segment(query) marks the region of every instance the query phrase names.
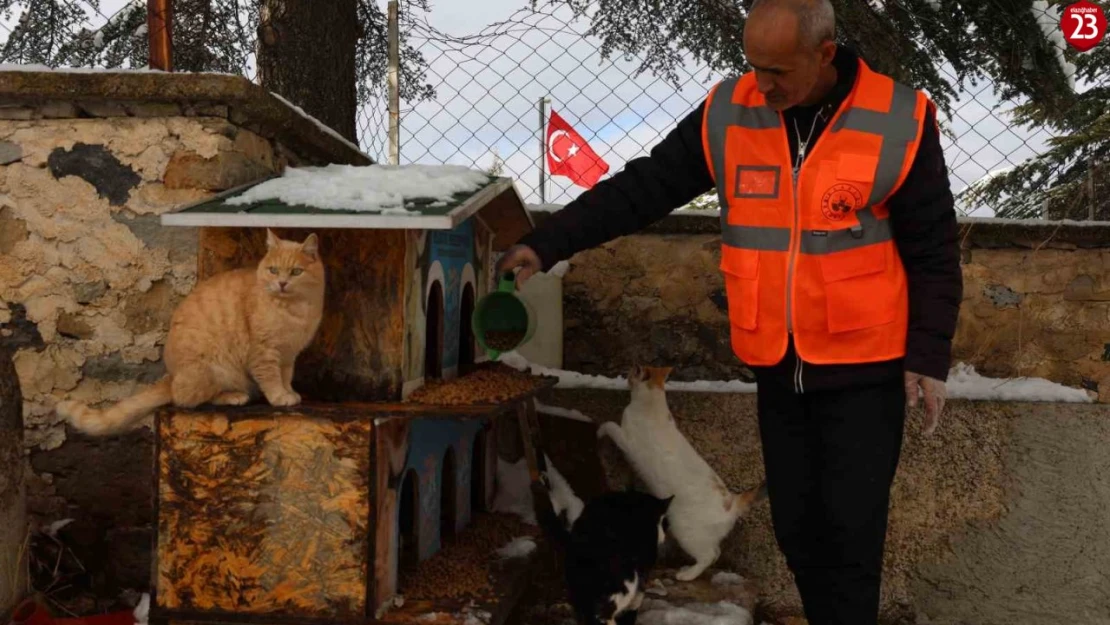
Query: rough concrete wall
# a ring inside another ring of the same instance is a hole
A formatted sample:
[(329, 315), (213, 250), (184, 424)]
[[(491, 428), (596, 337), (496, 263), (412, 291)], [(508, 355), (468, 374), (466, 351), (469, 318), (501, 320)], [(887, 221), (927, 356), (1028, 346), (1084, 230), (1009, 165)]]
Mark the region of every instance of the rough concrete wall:
[[(1102, 405), (1049, 405), (952, 402), (934, 438), (920, 436), (921, 415), (910, 413), (899, 471), (893, 487), (882, 598), (884, 622), (928, 622), (934, 625), (1033, 623), (1109, 623), (1110, 598), (1104, 593), (1110, 571), (1110, 530), (1105, 522), (1110, 504), (1109, 460), (1102, 452), (1110, 438), (1110, 407)], [(679, 428), (733, 490), (754, 486), (764, 475), (753, 395), (671, 392), (668, 397)], [(761, 600), (773, 613), (801, 615), (800, 601), (773, 537), (768, 503), (758, 505), (725, 542), (720, 565), (753, 577), (761, 587)], [(589, 438), (579, 431), (588, 425), (564, 420), (562, 426), (544, 436), (557, 437), (565, 428), (581, 443), (571, 451), (555, 447), (548, 452), (575, 489), (589, 491), (597, 487), (583, 481), (598, 477)], [(548, 403), (578, 410), (598, 420), (618, 420), (628, 394), (614, 391), (555, 390)], [(629, 470), (625, 467), (605, 469), (611, 474)]]
[(29, 485), (31, 512), (41, 520), (76, 519), (66, 530), (83, 562), (103, 563), (107, 569), (94, 571), (93, 582), (109, 589), (125, 586), (145, 588), (149, 575), (150, 473), (151, 435), (145, 430), (117, 439), (89, 439), (75, 434), (67, 443), (67, 431), (52, 409), (64, 397), (96, 403), (118, 400), (162, 376), (161, 347), (172, 311), (195, 283), (196, 231), (190, 228), (162, 228), (158, 215), (176, 207), (281, 170), (287, 158), (279, 147), (218, 117), (158, 117), (159, 107), (130, 109), (134, 117), (50, 118), (68, 111), (47, 106), (30, 115), (34, 120), (0, 120), (0, 277), (0, 323), (9, 323), (8, 333), (37, 335), (41, 340), (16, 352), (14, 365), (23, 388), (26, 443), (35, 472)]
[[(957, 357), (975, 365), (981, 373), (995, 377), (1035, 376), (1096, 391), (1102, 402), (1110, 402), (1110, 251), (1110, 247), (1099, 249), (968, 249), (964, 255), (964, 300), (954, 348)], [(1106, 228), (1106, 237), (1110, 242), (1110, 228)]]
[(730, 347), (723, 279), (718, 268), (720, 261), (720, 236), (700, 234), (676, 235), (643, 234), (624, 237), (597, 249), (576, 254), (563, 281), (564, 303), (564, 368), (596, 375), (624, 375), (633, 362), (676, 366), (673, 379), (680, 380), (752, 378), (750, 374), (734, 356)]
[[(719, 235), (697, 231), (686, 233), (647, 233), (628, 236), (575, 256), (564, 279), (565, 368), (590, 374), (621, 375), (634, 362), (676, 366), (676, 380), (749, 378), (730, 349), (726, 299), (719, 267)], [(964, 303), (954, 346), (954, 359), (974, 366), (982, 374), (996, 376), (1036, 376), (1101, 393), (1102, 402), (1110, 399), (1110, 227), (1083, 228), (1105, 233), (1101, 247), (1079, 247), (1062, 242), (1004, 240), (989, 247), (968, 247), (964, 253)], [(1003, 225), (977, 224), (978, 231), (1003, 230)]]

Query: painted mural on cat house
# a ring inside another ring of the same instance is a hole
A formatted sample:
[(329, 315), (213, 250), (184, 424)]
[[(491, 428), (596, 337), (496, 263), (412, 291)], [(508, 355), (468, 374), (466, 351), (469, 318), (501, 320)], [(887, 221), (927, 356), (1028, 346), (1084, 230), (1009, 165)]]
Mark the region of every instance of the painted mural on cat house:
[[(299, 406), (277, 409), (262, 402), (244, 407), (162, 411), (156, 419), (157, 524), (153, 614), (171, 621), (253, 622), (261, 618), (315, 622), (410, 622), (433, 610), (457, 614), (476, 597), (451, 590), (452, 585), (474, 580), (436, 578), (442, 572), (428, 563), (481, 524), (496, 492), (496, 426), (509, 418), (528, 432), (535, 417), (533, 395), (555, 383), (485, 361), (469, 328), (475, 303), (492, 288), (493, 257), (533, 227), (513, 181), (451, 166), (362, 167), (332, 166), (284, 173), (163, 215), (162, 225), (198, 227), (198, 279), (255, 262), (264, 255), (267, 228), (284, 239), (299, 240), (315, 232), (327, 274), (325, 313), (315, 341), (298, 357), (292, 385), (304, 398)], [(510, 563), (476, 604), (489, 606), (487, 622), (523, 576), (513, 569)], [(513, 532), (535, 532), (526, 525)]]

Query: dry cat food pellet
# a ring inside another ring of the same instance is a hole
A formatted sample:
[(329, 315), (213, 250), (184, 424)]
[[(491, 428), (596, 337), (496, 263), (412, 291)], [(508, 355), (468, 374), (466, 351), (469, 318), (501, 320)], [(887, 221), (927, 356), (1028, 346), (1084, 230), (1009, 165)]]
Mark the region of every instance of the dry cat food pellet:
[(477, 369), (461, 377), (451, 380), (429, 382), (408, 397), (405, 402), (435, 405), (455, 405), (496, 404), (518, 397), (541, 387), (544, 379), (521, 372), (498, 363)]
[(517, 346), (524, 337), (526, 333), (518, 331), (490, 331), (486, 333), (485, 341), (488, 346), (499, 351), (509, 350)]
[(414, 570), (401, 573), (399, 584), (401, 593), (410, 600), (467, 599), (491, 601), (496, 599), (488, 565), (496, 556), (495, 551), (517, 537), (535, 534), (534, 529), (527, 526), (515, 516), (488, 513), (476, 515), (473, 521), (456, 539), (448, 542), (431, 558), (419, 564)]

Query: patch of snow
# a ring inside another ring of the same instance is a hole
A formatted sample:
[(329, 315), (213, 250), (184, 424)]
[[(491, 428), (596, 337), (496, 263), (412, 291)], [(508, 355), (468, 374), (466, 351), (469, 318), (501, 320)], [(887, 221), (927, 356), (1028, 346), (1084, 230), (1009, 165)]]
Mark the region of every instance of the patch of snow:
[[(84, 74), (89, 73), (166, 73), (161, 70), (153, 69), (148, 67), (124, 69), (120, 68), (78, 67), (62, 67), (56, 68), (40, 64), (0, 64), (0, 72), (45, 72), (68, 73)], [(213, 72), (202, 72), (205, 73), (215, 73)]]
[(638, 614), (637, 623), (641, 625), (753, 625), (753, 618), (750, 612), (742, 607), (730, 602), (706, 603), (693, 603), (681, 606), (674, 606), (664, 601), (646, 598)]
[[(549, 368), (531, 363), (516, 351), (503, 354), (499, 358), (500, 362), (520, 371), (528, 370), (534, 375), (550, 376), (558, 379), (557, 388), (584, 388), (606, 390), (628, 390), (627, 378), (622, 376), (613, 378)], [(756, 384), (735, 380), (724, 380), (722, 381), (704, 381), (686, 382), (668, 381), (665, 386), (666, 390), (732, 393), (750, 393), (755, 391)]]
[(148, 28), (147, 24), (142, 24), (136, 28), (133, 34), (134, 37), (141, 37), (146, 36), (148, 32)]
[(584, 503), (574, 492), (570, 485), (557, 469), (548, 455), (544, 454), (545, 463), (547, 468), (546, 473), (550, 486), (550, 496), (553, 510), (556, 516), (566, 510), (568, 528), (573, 525), (584, 509)]
[(536, 399), (534, 401), (537, 411), (544, 414), (566, 418), (577, 421), (589, 423), (593, 423), (595, 421), (577, 410), (558, 407), (545, 404)]
[(285, 104), (300, 115), (315, 124), (319, 129), (342, 142), (360, 154), (365, 155), (360, 148), (333, 129), (306, 112), (304, 110), (287, 99), (276, 93), (271, 91), (271, 95)]
[(506, 559), (526, 557), (536, 549), (536, 544), (531, 537), (519, 537), (502, 547), (496, 550), (499, 557)]
[(53, 522), (46, 527), (42, 532), (47, 536), (54, 538), (60, 530), (75, 521), (71, 518), (68, 518)]
[(1055, 54), (1071, 90), (1075, 92), (1075, 78), (1076, 66), (1066, 59), (1065, 52), (1068, 47), (1064, 38), (1064, 33), (1060, 23), (1060, 5), (1049, 6), (1047, 0), (1034, 0), (1031, 9), (1038, 24)]
[(1011, 165), (992, 170), (978, 179), (965, 186), (959, 193), (966, 193), (971, 190), (985, 185), (994, 178), (1008, 173), (1015, 168)]
[(711, 579), (711, 584), (726, 586), (743, 584), (745, 578), (735, 573), (722, 571), (715, 574)]
[(885, 11), (885, 5), (884, 0), (869, 0), (869, 3), (874, 10), (881, 13)]
[(526, 461), (523, 457), (515, 463), (509, 463), (498, 456), (496, 478), (498, 486), (492, 506), (493, 511), (502, 513), (518, 515), (526, 524), (537, 525), (531, 491), (531, 480)]
[(98, 48), (102, 48), (104, 44), (104, 36), (102, 31), (98, 30), (94, 36), (94, 40), (93, 41), (94, 47)]
[[(950, 371), (946, 386), (949, 398), (982, 401), (1089, 403), (1094, 401), (1084, 389), (1065, 386), (1042, 378), (1017, 378), (1009, 379), (989, 378), (976, 373), (973, 366), (957, 362)], [(500, 362), (519, 371), (528, 371), (534, 375), (550, 376), (559, 379), (556, 388), (582, 388), (602, 390), (627, 390), (627, 380), (623, 376), (614, 378), (553, 369), (533, 364), (516, 352), (508, 352), (499, 357)], [(756, 391), (756, 384), (733, 380), (720, 381), (667, 382), (665, 387), (667, 391), (730, 393), (752, 393)], [(566, 410), (556, 408), (556, 412), (548, 412), (559, 417), (558, 411)]]
[(429, 612), (421, 615), (417, 617), (416, 621), (436, 621), (442, 615), (437, 612)]
[(557, 263), (547, 272), (550, 275), (561, 278), (564, 277), (569, 269), (569, 262), (564, 260)]
[(397, 166), (383, 165), (359, 166), (332, 164), (321, 167), (287, 168), (282, 176), (262, 183), (225, 202), (231, 205), (242, 205), (269, 200), (278, 200), (290, 205), (301, 204), (323, 209), (342, 210), (388, 214), (412, 214), (416, 212), (404, 209), (404, 202), (419, 198), (430, 198), (449, 202), (454, 194), (475, 191), (487, 182), (487, 176), (482, 172), (457, 165), (423, 165), (417, 164)]
[(150, 608), (150, 597), (149, 593), (143, 593), (138, 605), (134, 609), (133, 613), (135, 620), (135, 625), (147, 625), (148, 623)]
[(973, 366), (958, 362), (950, 373), (946, 384), (949, 398), (986, 401), (1082, 403), (1090, 403), (1094, 401), (1088, 394), (1086, 390), (1064, 386), (1042, 378), (1024, 378), (1002, 379), (985, 377), (976, 372)]
[(942, 12), (942, 8), (939, 0), (926, 0), (926, 4), (933, 10), (938, 12)]

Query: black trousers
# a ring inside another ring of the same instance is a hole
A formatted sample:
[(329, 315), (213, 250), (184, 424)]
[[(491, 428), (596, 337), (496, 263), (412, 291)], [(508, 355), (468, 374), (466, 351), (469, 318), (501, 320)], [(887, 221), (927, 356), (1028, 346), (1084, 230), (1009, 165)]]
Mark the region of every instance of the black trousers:
[(905, 420), (905, 391), (901, 378), (861, 387), (796, 394), (791, 387), (777, 379), (759, 380), (757, 400), (760, 430), (774, 534), (792, 572), (810, 625), (875, 625), (877, 621), (890, 489), (900, 456)]

